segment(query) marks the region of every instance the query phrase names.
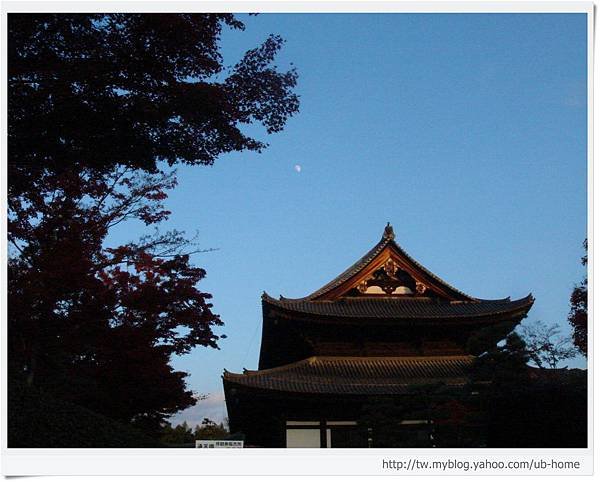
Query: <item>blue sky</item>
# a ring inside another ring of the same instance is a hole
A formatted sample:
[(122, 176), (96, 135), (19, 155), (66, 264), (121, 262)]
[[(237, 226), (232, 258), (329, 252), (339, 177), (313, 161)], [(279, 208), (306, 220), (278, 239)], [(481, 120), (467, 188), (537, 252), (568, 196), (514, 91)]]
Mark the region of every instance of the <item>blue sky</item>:
[[(221, 351), (199, 348), (173, 362), (176, 368), (190, 373), (189, 386), (210, 399), (174, 418), (197, 424), (205, 415), (218, 420), (226, 415), (220, 377), (224, 368), (236, 372), (257, 366), (261, 320), (260, 293), (298, 297), (317, 289), (358, 259), (379, 240), (386, 221), (394, 225), (397, 242), (423, 265), (462, 291), (480, 298), (522, 297), (531, 291), (537, 299), (527, 321), (559, 322), (568, 333), (569, 292), (585, 273), (580, 261), (587, 225), (587, 179), (586, 16), (582, 14), (262, 14), (256, 17), (241, 16), (247, 27), (245, 31), (224, 32), (222, 43), (225, 64), (234, 64), (247, 49), (257, 45), (273, 32), (287, 40), (277, 62), (284, 69), (292, 62), (299, 72), (300, 113), (290, 120), (284, 132), (269, 136), (256, 127), (247, 130), (271, 144), (262, 154), (245, 153), (222, 156), (213, 167), (179, 167), (179, 184), (167, 202), (173, 213), (165, 227), (199, 233), (200, 246), (219, 250), (194, 256), (194, 262), (208, 271), (200, 287), (214, 295), (214, 308), (225, 321)], [(137, 235), (134, 229), (114, 234), (116, 239)], [(571, 366), (583, 366), (583, 360), (574, 360)]]

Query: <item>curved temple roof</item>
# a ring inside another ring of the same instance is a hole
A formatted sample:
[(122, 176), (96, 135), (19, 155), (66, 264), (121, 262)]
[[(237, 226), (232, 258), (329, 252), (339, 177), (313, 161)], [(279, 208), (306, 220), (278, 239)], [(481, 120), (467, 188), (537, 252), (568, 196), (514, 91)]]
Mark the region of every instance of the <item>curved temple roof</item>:
[(223, 381), (250, 388), (300, 393), (325, 394), (393, 394), (406, 393), (416, 386), (442, 383), (456, 386), (465, 384), (468, 379), (468, 371), (475, 357), (466, 355), (461, 356), (395, 357), (337, 357), (315, 356), (293, 363), (275, 368), (237, 374), (224, 371)]
[[(392, 227), (388, 222), (381, 239), (370, 251), (345, 271), (319, 289), (305, 297), (295, 299), (282, 297), (276, 299), (263, 292), (262, 298), (264, 304), (284, 310), (311, 315), (331, 317), (382, 318), (455, 318), (480, 317), (489, 315), (519, 313), (526, 314), (534, 302), (532, 295), (513, 301), (508, 298), (496, 300), (489, 300), (474, 298), (453, 287), (421, 265), (407, 254), (395, 241), (395, 235)], [(422, 282), (436, 295), (432, 297), (424, 295), (406, 296), (348, 296), (343, 294), (360, 280), (372, 273), (374, 269), (381, 267), (385, 260), (392, 258), (404, 269), (408, 270), (417, 281)]]

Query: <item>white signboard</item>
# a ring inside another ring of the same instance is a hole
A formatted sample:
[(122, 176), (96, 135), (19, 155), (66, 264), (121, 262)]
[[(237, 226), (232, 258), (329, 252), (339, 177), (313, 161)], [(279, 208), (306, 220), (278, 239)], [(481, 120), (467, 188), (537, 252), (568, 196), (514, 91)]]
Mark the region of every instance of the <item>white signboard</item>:
[(243, 440), (195, 440), (195, 448), (243, 448)]

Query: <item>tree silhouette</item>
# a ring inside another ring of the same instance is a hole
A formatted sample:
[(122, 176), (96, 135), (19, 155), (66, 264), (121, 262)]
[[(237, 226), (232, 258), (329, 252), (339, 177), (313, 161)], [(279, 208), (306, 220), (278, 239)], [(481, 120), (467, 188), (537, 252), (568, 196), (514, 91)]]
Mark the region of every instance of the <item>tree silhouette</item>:
[[(523, 447), (585, 447), (587, 442), (587, 395), (586, 372), (582, 370), (536, 368), (527, 365), (536, 355), (530, 344), (516, 332), (512, 332), (499, 345), (480, 355), (475, 361), (471, 375), (475, 383), (474, 387), (480, 394), (481, 433), (488, 447), (508, 448)], [(547, 363), (540, 359), (541, 366)]]
[(552, 369), (557, 369), (559, 362), (573, 358), (577, 352), (569, 337), (560, 336), (560, 329), (558, 323), (548, 326), (540, 321), (537, 321), (534, 325), (523, 325), (520, 330), (522, 334), (530, 360), (534, 362), (538, 368), (543, 368), (548, 367)]
[(46, 175), (46, 189), (31, 214), (18, 213), (10, 218), (12, 227), (10, 235), (17, 252), (9, 261), (9, 330), (11, 375), (25, 378), (28, 384), (43, 387), (62, 397), (122, 421), (133, 422), (145, 428), (156, 427), (169, 415), (194, 403), (193, 395), (184, 386), (185, 373), (173, 371), (169, 358), (175, 354), (184, 354), (196, 346), (217, 347), (219, 336), (212, 330), (223, 323), (212, 311), (211, 296), (199, 290), (197, 285), (205, 276), (204, 270), (190, 265), (187, 240), (178, 232), (151, 234), (128, 244), (112, 248), (104, 245), (107, 234), (112, 227), (132, 219), (140, 220), (149, 225), (157, 224), (168, 215), (162, 203), (167, 189), (174, 187), (172, 176), (142, 174), (122, 168), (114, 170), (111, 175), (95, 176), (93, 172)]
[[(587, 356), (587, 325), (588, 321), (587, 314), (587, 274), (583, 281), (573, 289), (570, 300), (571, 307), (568, 320), (572, 327), (572, 336), (574, 344), (582, 355)], [(583, 266), (587, 266), (587, 238), (583, 244), (586, 253), (581, 260)]]
[[(171, 414), (195, 403), (194, 394), (185, 387), (186, 373), (174, 371), (170, 364), (171, 356), (186, 353), (196, 346), (218, 348), (219, 335), (213, 331), (223, 323), (212, 310), (211, 295), (197, 288), (206, 271), (191, 264), (190, 254), (198, 250), (178, 231), (162, 233), (156, 228), (170, 215), (163, 202), (177, 183), (169, 164), (211, 165), (222, 153), (246, 150), (261, 151), (267, 144), (242, 133), (243, 124), (261, 124), (268, 133), (278, 132), (298, 109), (295, 70), (280, 71), (272, 64), (284, 40), (272, 35), (230, 67), (224, 66), (218, 44), (224, 26), (242, 31), (245, 25), (232, 14), (9, 14), (8, 23), (8, 237), (10, 245), (8, 275), (9, 372), (12, 378), (48, 391), (55, 396), (156, 433)], [(112, 228), (130, 221), (157, 229), (118, 247), (106, 242)]]
[(223, 65), (219, 44), (223, 26), (243, 31), (245, 25), (231, 14), (13, 14), (8, 15), (8, 105), (9, 193), (13, 199), (39, 187), (42, 173), (89, 168), (103, 172), (119, 165), (155, 173), (160, 163), (212, 164), (222, 153), (247, 150), (261, 151), (267, 144), (243, 133), (240, 126), (257, 122), (269, 133), (280, 131), (289, 117), (298, 111), (298, 96), (292, 91), (298, 78), (294, 69), (280, 73), (272, 64), (283, 43), (280, 37), (272, 35), (261, 45), (248, 51), (238, 63), (230, 67)]

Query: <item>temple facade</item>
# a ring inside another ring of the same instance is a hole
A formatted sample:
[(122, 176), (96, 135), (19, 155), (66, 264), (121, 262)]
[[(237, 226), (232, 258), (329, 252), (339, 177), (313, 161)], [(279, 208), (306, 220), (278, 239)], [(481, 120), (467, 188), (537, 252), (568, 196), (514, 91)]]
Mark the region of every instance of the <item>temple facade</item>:
[(396, 243), (393, 229), (388, 223), (380, 241), (358, 261), (323, 287), (303, 298), (273, 298), (264, 292), (262, 297), (263, 319), (261, 347), (258, 369), (239, 373), (224, 372), (223, 381), (231, 431), (244, 434), (247, 446), (270, 447), (315, 447), (436, 446), (456, 413), (465, 411), (464, 391), (476, 398), (478, 391), (472, 386), (469, 373), (476, 356), (503, 338), (526, 316), (534, 301), (531, 295), (515, 300), (509, 298), (489, 300), (474, 298), (451, 286), (415, 261)]

